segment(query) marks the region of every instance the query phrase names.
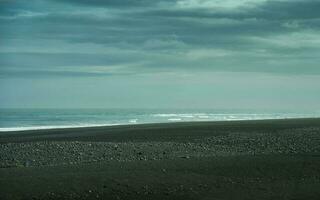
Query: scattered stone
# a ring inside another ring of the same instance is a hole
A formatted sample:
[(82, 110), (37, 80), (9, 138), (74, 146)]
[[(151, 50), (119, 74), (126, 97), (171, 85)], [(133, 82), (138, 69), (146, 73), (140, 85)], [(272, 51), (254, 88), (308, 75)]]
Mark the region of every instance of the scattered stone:
[(189, 156), (183, 156), (180, 158), (188, 159), (191, 157)]
[(278, 131), (282, 134), (277, 134), (265, 132), (254, 134), (249, 134), (245, 132), (231, 132), (227, 134), (207, 137), (198, 139), (189, 139), (195, 142), (168, 142), (164, 141), (136, 142), (124, 142), (120, 143), (104, 142), (94, 142), (48, 141), (37, 142), (15, 143), (0, 144), (0, 168), (13, 167), (28, 167), (65, 165), (73, 165), (82, 163), (101, 162), (109, 161), (128, 162), (139, 160), (155, 160), (181, 158), (188, 159), (192, 158), (212, 156), (245, 155), (278, 154), (300, 154), (311, 153), (316, 155), (320, 153), (320, 128), (312, 128), (308, 129), (304, 128), (303, 130), (297, 129)]

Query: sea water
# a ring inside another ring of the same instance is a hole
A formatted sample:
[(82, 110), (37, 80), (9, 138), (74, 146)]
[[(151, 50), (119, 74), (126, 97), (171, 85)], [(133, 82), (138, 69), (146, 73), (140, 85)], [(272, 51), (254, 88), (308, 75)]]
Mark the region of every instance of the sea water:
[(205, 121), (219, 121), (242, 120), (278, 119), (295, 118), (307, 118), (320, 117), (320, 111), (304, 112), (280, 111), (268, 111), (246, 110), (227, 110), (201, 109), (197, 110), (181, 109), (0, 109), (0, 131), (13, 131), (26, 130), (49, 129), (60, 128), (83, 127), (108, 126), (116, 125), (133, 124), (155, 123), (176, 122)]

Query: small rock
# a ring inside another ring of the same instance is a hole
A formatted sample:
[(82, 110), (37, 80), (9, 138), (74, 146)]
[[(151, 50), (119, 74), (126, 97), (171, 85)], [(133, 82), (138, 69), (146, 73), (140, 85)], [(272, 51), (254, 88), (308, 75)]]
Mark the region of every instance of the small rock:
[(31, 163), (28, 159), (26, 162), (25, 160), (24, 166), (26, 167), (30, 167)]
[(188, 159), (191, 157), (189, 156), (183, 156), (180, 158)]

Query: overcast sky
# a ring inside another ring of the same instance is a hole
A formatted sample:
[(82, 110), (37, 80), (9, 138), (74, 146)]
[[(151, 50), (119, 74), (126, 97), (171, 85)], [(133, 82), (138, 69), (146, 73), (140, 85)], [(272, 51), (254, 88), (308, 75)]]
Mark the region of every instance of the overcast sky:
[(320, 0), (281, 0), (277, 1), (261, 0), (28, 0), (0, 0), (0, 107), (45, 108), (216, 108), (231, 108), (320, 110)]

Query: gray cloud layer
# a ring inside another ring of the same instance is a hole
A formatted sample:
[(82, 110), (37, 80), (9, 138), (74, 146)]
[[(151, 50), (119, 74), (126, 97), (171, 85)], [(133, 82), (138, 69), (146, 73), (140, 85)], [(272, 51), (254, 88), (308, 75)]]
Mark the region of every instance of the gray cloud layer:
[(92, 6), (105, 7), (119, 7), (123, 8), (140, 7), (145, 7), (154, 6), (163, 3), (175, 3), (175, 0), (117, 0), (119, 1), (115, 0), (55, 0), (55, 1), (63, 3), (70, 3), (76, 5)]
[[(64, 69), (72, 68), (74, 77), (78, 73), (82, 75), (93, 75), (97, 74), (90, 71), (90, 67), (106, 68), (99, 75), (133, 74), (167, 72), (187, 70), (194, 71), (211, 71), (262, 72), (288, 74), (320, 74), (319, 62), (320, 40), (320, 2), (311, 0), (295, 1), (255, 1), (251, 0), (243, 1), (226, 1), (220, 5), (213, 1), (125, 0), (76, 0), (26, 1), (17, 0), (13, 1), (0, 1), (0, 31), (2, 36), (3, 44), (0, 48), (0, 69), (1, 77), (23, 76), (22, 71), (37, 73), (58, 76), (63, 75)], [(64, 71), (66, 76), (71, 75), (69, 70)]]

